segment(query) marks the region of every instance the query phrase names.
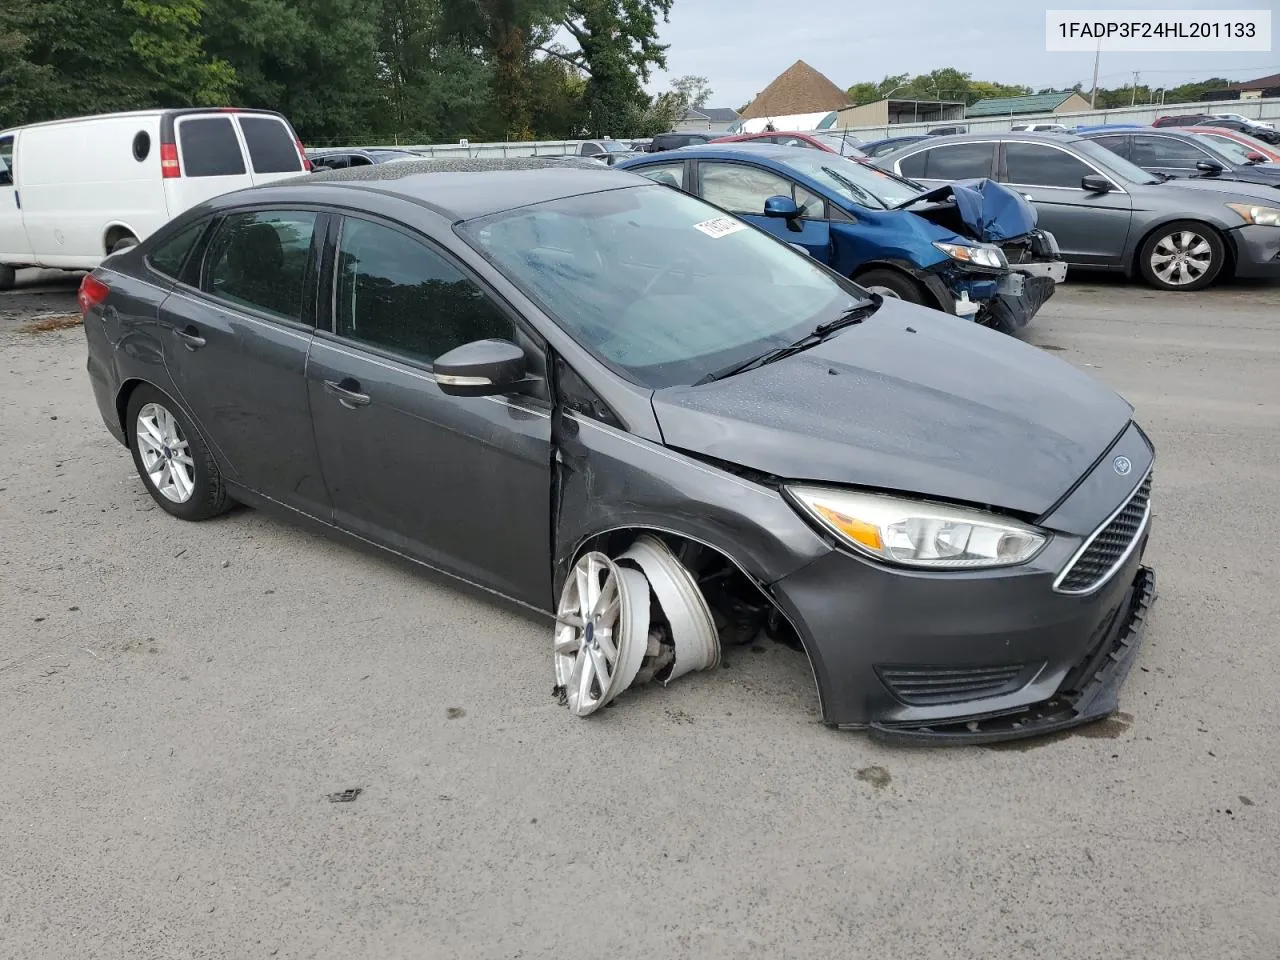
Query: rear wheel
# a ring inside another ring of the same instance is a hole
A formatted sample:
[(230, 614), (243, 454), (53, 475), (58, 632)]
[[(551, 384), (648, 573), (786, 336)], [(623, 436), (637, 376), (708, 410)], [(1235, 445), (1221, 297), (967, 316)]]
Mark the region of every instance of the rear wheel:
[(116, 239), (110, 248), (109, 253), (114, 254), (130, 248), (138, 244), (138, 240), (130, 234)]
[(1159, 228), (1144, 243), (1139, 253), (1139, 268), (1148, 283), (1162, 290), (1193, 291), (1206, 287), (1217, 277), (1225, 262), (1225, 248), (1222, 240), (1213, 229), (1204, 224), (1191, 221), (1178, 221)]
[(138, 387), (129, 398), (126, 421), (130, 446), (138, 473), (154, 500), (171, 515), (188, 520), (203, 520), (225, 512), (231, 504), (218, 468), (203, 438), (188, 418), (172, 400), (154, 387), (144, 385)]
[(898, 299), (917, 304), (925, 304), (925, 298), (919, 286), (910, 278), (893, 270), (873, 269), (855, 277), (855, 282), (872, 292), (880, 294), (882, 297)]

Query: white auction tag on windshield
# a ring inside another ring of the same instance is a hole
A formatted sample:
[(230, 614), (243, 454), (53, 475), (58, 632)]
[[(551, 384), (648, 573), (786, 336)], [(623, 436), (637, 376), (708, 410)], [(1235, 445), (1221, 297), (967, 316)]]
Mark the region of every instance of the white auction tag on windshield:
[(713, 238), (720, 238), (744, 230), (747, 225), (727, 217), (719, 217), (695, 224), (694, 228)]

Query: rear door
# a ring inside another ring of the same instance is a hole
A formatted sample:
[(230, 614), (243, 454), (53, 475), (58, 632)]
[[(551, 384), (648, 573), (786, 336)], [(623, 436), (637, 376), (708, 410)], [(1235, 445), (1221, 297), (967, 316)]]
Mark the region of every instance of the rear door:
[(318, 250), (327, 221), (325, 214), (305, 209), (254, 209), (229, 213), (213, 226), (159, 312), (166, 367), (185, 404), (225, 460), (231, 478), (254, 491), (314, 516), (328, 517), (329, 505), (312, 434), (305, 379), (307, 358), (314, 327)]
[(0, 136), (0, 264), (26, 264), (31, 262), (32, 249), (25, 231), (16, 176), (15, 154), (18, 133)]
[[(737, 215), (786, 242), (800, 247), (824, 264), (831, 261), (831, 236), (825, 201), (802, 186), (774, 171), (742, 163), (702, 160), (697, 163), (698, 195), (705, 200)], [(764, 216), (765, 201), (774, 196), (791, 197), (802, 210), (802, 217), (794, 222)]]
[[(316, 333), (307, 375), (314, 431), (338, 524), (431, 565), (542, 608), (550, 602), (551, 407), (545, 385), (545, 352), (515, 320), (515, 315), (488, 292), (445, 251), (417, 233), (390, 222), (352, 217), (344, 218), (325, 302), (333, 304), (332, 330)], [(454, 347), (487, 337), (504, 339), (525, 345), (531, 374), (544, 378), (531, 392), (500, 397), (459, 398), (443, 394), (432, 375), (432, 361)]]
[(282, 118), (271, 114), (242, 113), (233, 115), (241, 133), (249, 159), (250, 176), (255, 185), (296, 176), (304, 172), (304, 157), (295, 134)]
[(174, 120), (178, 167), (164, 178), (168, 213), (171, 218), (197, 204), (213, 197), (252, 185), (239, 133), (230, 113), (180, 115)]
[[(1032, 202), (1037, 209), (1039, 226), (1054, 234), (1065, 259), (1072, 263), (1106, 265), (1118, 265), (1121, 261), (1131, 221), (1132, 198), (1115, 180), (1071, 152), (1055, 144), (1027, 141), (1008, 141), (1003, 144), (1002, 179)], [(1081, 187), (1083, 176), (1100, 175), (1112, 183), (1112, 189), (1104, 193), (1088, 191)]]

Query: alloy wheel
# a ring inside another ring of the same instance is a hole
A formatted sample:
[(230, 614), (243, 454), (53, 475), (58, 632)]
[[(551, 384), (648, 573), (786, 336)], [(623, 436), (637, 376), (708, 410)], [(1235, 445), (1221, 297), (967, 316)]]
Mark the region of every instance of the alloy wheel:
[(1160, 281), (1171, 286), (1184, 286), (1199, 280), (1213, 265), (1213, 248), (1205, 237), (1191, 230), (1179, 230), (1162, 237), (1155, 245), (1150, 256), (1150, 269)]
[(144, 470), (153, 486), (161, 495), (173, 503), (182, 504), (190, 500), (195, 490), (195, 467), (188, 443), (177, 420), (169, 410), (160, 404), (152, 402), (144, 405), (138, 412), (135, 435)]
[(562, 689), (571, 713), (585, 717), (604, 706), (633, 683), (646, 653), (649, 618), (649, 585), (640, 571), (621, 568), (601, 552), (585, 553), (569, 574), (557, 609), (554, 648), (556, 683)]

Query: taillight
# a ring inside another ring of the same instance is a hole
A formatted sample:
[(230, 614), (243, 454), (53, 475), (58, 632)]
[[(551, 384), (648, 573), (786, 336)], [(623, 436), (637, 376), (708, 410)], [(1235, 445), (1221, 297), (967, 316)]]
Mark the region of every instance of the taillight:
[(90, 273), (83, 278), (77, 295), (77, 299), (82, 315), (87, 314), (91, 309), (104, 303), (110, 292), (109, 286)]
[(181, 176), (176, 143), (163, 143), (160, 148), (161, 165), (163, 178), (176, 178)]
[(304, 171), (309, 172), (313, 170), (313, 165), (307, 156), (302, 141), (296, 138), (295, 142), (300, 155), (302, 159), (303, 167)]

